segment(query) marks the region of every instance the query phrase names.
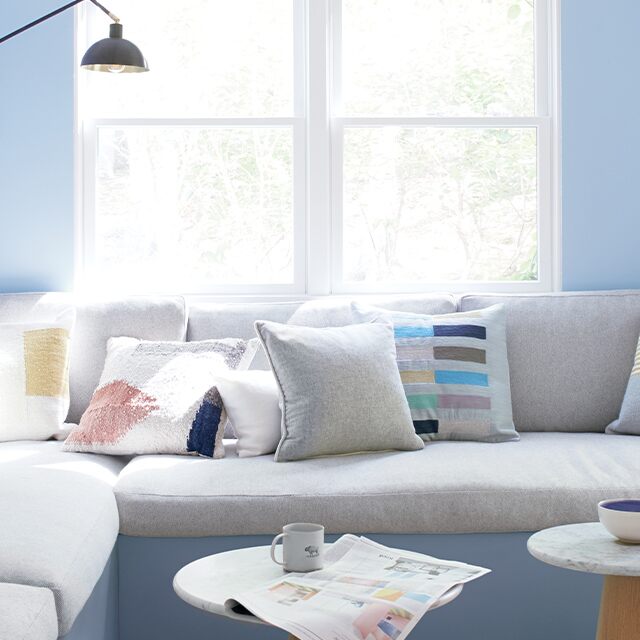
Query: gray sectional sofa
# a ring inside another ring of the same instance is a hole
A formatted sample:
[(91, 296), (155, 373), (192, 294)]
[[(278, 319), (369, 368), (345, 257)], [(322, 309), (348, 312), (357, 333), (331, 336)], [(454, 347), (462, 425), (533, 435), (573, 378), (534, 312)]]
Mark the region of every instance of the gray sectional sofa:
[[(171, 591), (172, 576), (184, 563), (213, 552), (267, 542), (287, 521), (321, 521), (332, 535), (347, 532), (367, 534), (383, 543), (488, 566), (494, 573), (467, 587), (458, 601), (428, 615), (411, 637), (488, 640), (581, 639), (594, 635), (600, 578), (544, 566), (527, 555), (526, 540), (531, 531), (559, 524), (597, 519), (596, 502), (602, 498), (640, 496), (640, 437), (604, 435), (604, 426), (618, 415), (640, 331), (640, 291), (541, 295), (427, 295), (366, 298), (380, 306), (429, 313), (446, 313), (506, 303), (508, 316), (508, 344), (515, 423), (523, 438), (511, 443), (434, 442), (417, 452), (391, 452), (277, 464), (269, 457), (235, 458), (231, 442), (225, 460), (172, 456), (113, 457), (62, 452), (60, 441), (0, 443), (0, 640), (41, 639), (95, 640), (247, 638), (278, 638), (280, 631), (213, 618), (182, 603)], [(188, 306), (181, 297), (79, 302), (72, 356), (70, 422), (78, 422), (100, 377), (107, 337), (120, 335), (170, 340), (252, 336), (255, 318), (324, 327), (349, 323), (348, 298), (332, 298), (291, 303), (195, 303)], [(64, 295), (0, 295), (0, 323), (53, 314)], [(266, 369), (266, 360), (260, 355), (253, 366)]]

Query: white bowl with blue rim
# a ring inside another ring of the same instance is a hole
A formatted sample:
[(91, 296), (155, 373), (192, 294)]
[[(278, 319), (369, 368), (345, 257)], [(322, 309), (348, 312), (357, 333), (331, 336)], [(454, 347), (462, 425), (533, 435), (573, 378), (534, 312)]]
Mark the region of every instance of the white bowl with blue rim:
[(640, 544), (640, 499), (611, 499), (602, 501), (598, 505), (598, 512), (600, 521), (605, 528), (614, 536), (623, 542), (634, 544)]

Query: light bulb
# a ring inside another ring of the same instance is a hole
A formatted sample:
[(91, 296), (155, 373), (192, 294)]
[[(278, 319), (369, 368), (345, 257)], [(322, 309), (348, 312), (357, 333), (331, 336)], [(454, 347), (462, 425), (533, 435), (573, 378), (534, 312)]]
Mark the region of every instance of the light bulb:
[(107, 70), (111, 73), (118, 74), (124, 71), (125, 66), (123, 65), (109, 65)]

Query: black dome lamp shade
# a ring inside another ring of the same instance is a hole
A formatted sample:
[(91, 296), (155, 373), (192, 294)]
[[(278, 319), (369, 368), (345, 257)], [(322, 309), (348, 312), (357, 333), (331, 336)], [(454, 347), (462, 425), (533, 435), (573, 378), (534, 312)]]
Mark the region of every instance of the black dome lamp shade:
[[(116, 73), (134, 73), (145, 72), (149, 70), (147, 63), (139, 48), (131, 42), (123, 38), (123, 28), (118, 17), (113, 14), (96, 0), (89, 0), (110, 17), (114, 22), (110, 26), (109, 37), (98, 41), (87, 50), (81, 62), (81, 67), (88, 70)], [(0, 44), (84, 1), (85, 0), (73, 0), (67, 4), (24, 26), (0, 38)]]
[(109, 37), (101, 40), (92, 45), (82, 58), (81, 67), (85, 69), (97, 71), (105, 71), (113, 73), (134, 73), (145, 72), (149, 70), (145, 59), (139, 48), (131, 42), (123, 38), (123, 26), (119, 23), (112, 23), (110, 27)]

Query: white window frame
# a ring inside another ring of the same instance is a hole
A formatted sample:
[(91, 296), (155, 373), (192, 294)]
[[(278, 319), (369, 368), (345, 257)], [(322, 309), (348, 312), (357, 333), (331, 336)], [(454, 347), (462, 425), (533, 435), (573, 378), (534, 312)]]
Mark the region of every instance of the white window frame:
[[(76, 286), (81, 289), (91, 287), (95, 208), (95, 174), (97, 154), (97, 130), (102, 126), (284, 127), (293, 130), (293, 197), (294, 233), (293, 282), (289, 284), (212, 285), (205, 290), (180, 292), (192, 295), (295, 298), (337, 294), (388, 292), (447, 291), (543, 292), (561, 289), (560, 145), (559, 0), (535, 0), (535, 56), (536, 116), (529, 117), (341, 117), (341, 0), (292, 0), (294, 8), (294, 116), (289, 118), (176, 118), (82, 119), (83, 72), (76, 73)], [(368, 283), (344, 282), (342, 276), (342, 186), (343, 131), (345, 127), (402, 126), (419, 127), (469, 127), (534, 128), (537, 136), (538, 240), (538, 279), (534, 281)], [(86, 46), (86, 7), (79, 5), (76, 10), (76, 55), (78, 63)]]

